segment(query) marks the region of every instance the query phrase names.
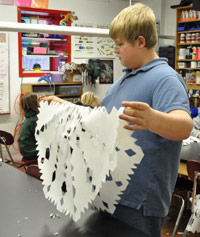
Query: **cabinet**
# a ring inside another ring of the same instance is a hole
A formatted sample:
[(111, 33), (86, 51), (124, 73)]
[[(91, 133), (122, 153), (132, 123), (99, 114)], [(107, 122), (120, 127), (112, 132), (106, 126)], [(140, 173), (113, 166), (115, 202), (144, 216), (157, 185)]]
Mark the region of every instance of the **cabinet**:
[(176, 35), (176, 41), (175, 64), (175, 68), (178, 73), (185, 79), (187, 88), (195, 90), (200, 90), (200, 12), (192, 9), (192, 6), (188, 6), (186, 7), (181, 7), (176, 9), (176, 20), (177, 24)]
[(82, 84), (81, 82), (74, 82), (72, 83), (57, 83), (53, 84), (43, 83), (36, 83), (32, 84), (26, 83), (27, 84), (22, 84), (22, 93), (31, 93), (33, 92), (38, 94), (39, 95), (57, 95), (57, 96), (72, 102), (74, 103), (78, 101), (81, 96), (83, 91)]
[[(19, 77), (39, 77), (45, 74), (56, 74), (60, 73), (58, 69), (60, 61), (71, 62), (71, 36), (67, 35), (62, 35), (31, 33), (27, 33), (18, 33), (18, 41), (19, 63)], [(59, 25), (61, 20), (68, 14), (72, 12), (68, 11), (61, 11), (55, 10), (34, 8), (24, 7), (18, 7), (18, 22), (26, 23), (39, 24), (55, 25)], [(69, 26), (71, 25), (70, 19), (66, 24)]]

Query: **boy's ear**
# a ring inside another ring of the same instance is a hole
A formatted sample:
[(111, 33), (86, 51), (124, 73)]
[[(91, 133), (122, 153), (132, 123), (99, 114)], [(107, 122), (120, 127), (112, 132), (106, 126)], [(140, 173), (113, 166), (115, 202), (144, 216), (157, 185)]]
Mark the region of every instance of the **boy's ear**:
[(141, 35), (137, 37), (138, 44), (139, 48), (144, 48), (146, 45), (146, 39), (142, 36)]

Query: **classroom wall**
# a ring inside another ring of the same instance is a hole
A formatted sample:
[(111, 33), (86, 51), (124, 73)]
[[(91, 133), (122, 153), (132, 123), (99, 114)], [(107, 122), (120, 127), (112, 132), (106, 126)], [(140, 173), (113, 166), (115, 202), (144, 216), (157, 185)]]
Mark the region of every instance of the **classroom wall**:
[[(60, 0), (49, 0), (49, 9), (68, 10), (75, 11), (75, 14), (79, 17), (79, 22), (84, 23), (89, 23), (106, 25), (110, 23), (114, 16), (115, 16), (125, 7), (129, 6), (129, 0)], [(10, 51), (10, 96), (10, 105), (11, 115), (0, 115), (0, 128), (8, 131), (14, 133), (15, 126), (18, 121), (20, 117), (18, 113), (19, 111), (18, 103), (17, 99), (20, 93), (20, 89), (21, 79), (18, 75), (18, 46), (17, 33), (9, 33)], [(154, 10), (156, 17), (160, 22), (161, 34), (166, 34), (175, 35), (175, 10), (170, 9), (170, 5), (172, 5), (180, 1), (172, 0), (141, 0), (140, 2), (144, 3), (150, 6)], [(6, 21), (17, 22), (17, 6), (12, 6), (0, 5), (0, 21)], [(85, 87), (84, 90), (91, 90), (95, 92), (98, 96), (103, 97), (106, 91), (110, 85), (99, 85), (98, 82), (95, 88), (90, 86)], [(122, 70), (123, 68), (120, 64), (119, 60), (115, 58), (114, 63), (114, 80), (117, 80), (122, 74)], [(27, 80), (24, 77), (23, 81)]]

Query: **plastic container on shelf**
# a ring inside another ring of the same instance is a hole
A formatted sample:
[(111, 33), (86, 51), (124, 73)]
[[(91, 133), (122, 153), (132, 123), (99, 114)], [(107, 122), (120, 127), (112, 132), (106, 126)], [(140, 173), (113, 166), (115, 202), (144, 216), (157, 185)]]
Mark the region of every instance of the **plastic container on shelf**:
[(192, 50), (193, 48), (192, 55), (192, 59), (198, 59), (197, 56), (197, 47), (193, 47)]
[(186, 49), (184, 48), (180, 48), (179, 51), (179, 59), (181, 60), (186, 58)]
[(196, 84), (200, 84), (200, 71), (197, 71), (196, 74)]
[(60, 59), (58, 69), (58, 71), (61, 71), (63, 66), (66, 62), (66, 60), (64, 59)]
[(196, 72), (194, 71), (190, 71), (190, 70), (186, 72), (186, 84), (195, 84), (196, 82)]

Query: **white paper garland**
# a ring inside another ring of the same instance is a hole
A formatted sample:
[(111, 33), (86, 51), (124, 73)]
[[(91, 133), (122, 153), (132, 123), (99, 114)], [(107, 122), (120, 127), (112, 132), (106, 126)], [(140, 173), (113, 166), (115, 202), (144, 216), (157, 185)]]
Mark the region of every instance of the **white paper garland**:
[(119, 114), (122, 113), (122, 109), (118, 111), (114, 108), (109, 115), (105, 108), (101, 107), (92, 109), (88, 107), (79, 106), (71, 104), (65, 104), (51, 103), (49, 106), (47, 102), (40, 103), (40, 112), (38, 115), (38, 121), (36, 131), (37, 148), (39, 152), (38, 162), (40, 170), (45, 197), (55, 204), (58, 210), (70, 216), (76, 222), (85, 210), (92, 206), (98, 209), (105, 210), (110, 213), (114, 212), (117, 202), (120, 198), (120, 194), (124, 191), (128, 184), (129, 175), (134, 173), (135, 165), (140, 163), (143, 157), (143, 153), (140, 147), (135, 144), (136, 140), (131, 137), (132, 132), (124, 129), (123, 126), (125, 122), (119, 119)]

